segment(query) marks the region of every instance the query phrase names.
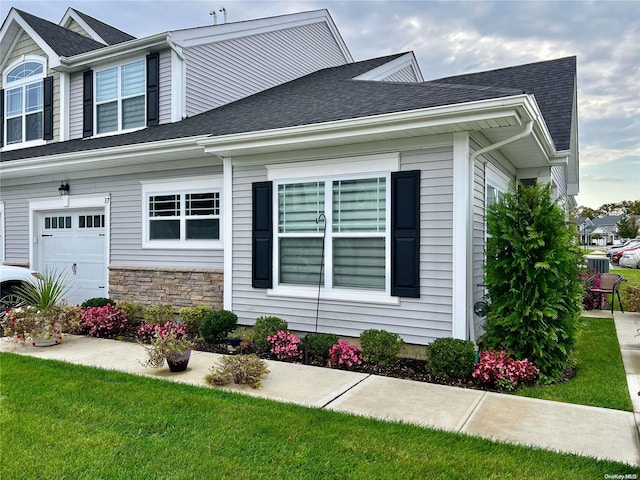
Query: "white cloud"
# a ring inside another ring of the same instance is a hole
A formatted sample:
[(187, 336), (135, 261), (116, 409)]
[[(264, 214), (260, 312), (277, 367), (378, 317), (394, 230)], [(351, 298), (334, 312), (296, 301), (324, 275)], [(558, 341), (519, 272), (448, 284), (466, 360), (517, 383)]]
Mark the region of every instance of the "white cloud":
[(581, 167), (600, 165), (617, 161), (624, 157), (640, 157), (640, 145), (626, 149), (616, 149), (608, 148), (598, 145), (588, 145), (580, 149), (580, 163)]

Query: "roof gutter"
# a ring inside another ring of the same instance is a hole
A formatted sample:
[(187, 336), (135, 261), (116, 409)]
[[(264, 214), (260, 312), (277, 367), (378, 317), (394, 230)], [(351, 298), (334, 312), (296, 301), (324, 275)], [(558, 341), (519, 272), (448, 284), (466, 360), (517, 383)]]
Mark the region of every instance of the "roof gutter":
[[(506, 145), (522, 139), (532, 134), (534, 124), (534, 120), (529, 120), (522, 131), (513, 136), (493, 144), (484, 147), (474, 152), (469, 156), (470, 168), (468, 177), (469, 179), (469, 201), (467, 207), (467, 217), (468, 221), (467, 234), (467, 252), (473, 252), (473, 221), (474, 199), (473, 193), (474, 189), (474, 168), (475, 160), (482, 155), (500, 148)], [(467, 320), (468, 338), (475, 344), (476, 340), (474, 320), (473, 303), (473, 281), (472, 262), (467, 261), (466, 266), (467, 286), (466, 290), (467, 300)], [(482, 164), (487, 164), (485, 159)]]
[(159, 47), (172, 47), (173, 45), (170, 39), (170, 34), (166, 32), (139, 39), (136, 39), (72, 56), (60, 58), (60, 69), (66, 71), (72, 71), (86, 67), (88, 63), (94, 62), (105, 62), (128, 54), (139, 53), (140, 49), (151, 49)]

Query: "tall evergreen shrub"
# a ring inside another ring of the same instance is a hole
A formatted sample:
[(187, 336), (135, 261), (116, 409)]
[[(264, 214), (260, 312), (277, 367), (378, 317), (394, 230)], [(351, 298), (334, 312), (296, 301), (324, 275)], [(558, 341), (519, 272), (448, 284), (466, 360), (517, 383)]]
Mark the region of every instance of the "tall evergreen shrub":
[(550, 381), (560, 376), (566, 367), (576, 336), (577, 323), (581, 309), (582, 290), (579, 274), (580, 253), (574, 242), (574, 234), (570, 225), (566, 222), (564, 211), (552, 201), (550, 185), (520, 186), (516, 191), (505, 195), (502, 200), (489, 207), (487, 219), (489, 237), (487, 243), (485, 281), (492, 303), (485, 325), (484, 348), (503, 348), (518, 359), (529, 358), (540, 370), (542, 380)]

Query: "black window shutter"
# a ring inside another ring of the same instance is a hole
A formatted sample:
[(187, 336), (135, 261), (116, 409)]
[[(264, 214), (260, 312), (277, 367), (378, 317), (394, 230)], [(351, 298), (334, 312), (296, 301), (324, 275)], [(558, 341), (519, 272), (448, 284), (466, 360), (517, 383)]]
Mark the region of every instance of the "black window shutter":
[(147, 56), (147, 105), (147, 126), (154, 126), (159, 124), (159, 53), (153, 53), (148, 55)]
[(93, 135), (93, 70), (88, 70), (83, 73), (83, 137), (89, 137)]
[(273, 238), (272, 197), (272, 182), (255, 182), (252, 186), (252, 284), (253, 288), (271, 288), (272, 284), (273, 250), (272, 252)]
[(420, 222), (420, 170), (392, 172), (391, 177), (391, 295), (401, 297), (419, 298), (420, 294), (419, 275)]
[(0, 89), (0, 147), (5, 145), (4, 144), (4, 89)]
[(53, 139), (53, 77), (50, 76), (43, 79), (43, 140), (49, 140)]

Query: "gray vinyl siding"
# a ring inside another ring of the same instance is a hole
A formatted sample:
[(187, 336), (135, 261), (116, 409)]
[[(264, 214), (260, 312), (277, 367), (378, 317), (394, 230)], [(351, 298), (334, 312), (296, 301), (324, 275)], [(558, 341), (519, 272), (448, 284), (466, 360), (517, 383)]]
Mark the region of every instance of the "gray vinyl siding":
[[(47, 58), (46, 54), (26, 32), (23, 32), (16, 44), (14, 49), (8, 58), (6, 66), (17, 60), (24, 55), (36, 55), (42, 57)], [(53, 141), (58, 141), (60, 132), (60, 89), (59, 72), (49, 69), (46, 75), (53, 76), (54, 109), (53, 114), (54, 118), (53, 133)], [(0, 75), (0, 88), (4, 88), (3, 83), (4, 75)]]
[[(474, 177), (473, 200), (473, 256), (472, 281), (473, 303), (483, 298), (484, 288), (480, 285), (484, 283), (485, 246), (486, 224), (486, 203), (485, 180), (485, 166), (480, 159), (475, 159), (473, 173)], [(483, 332), (483, 320), (474, 315), (474, 330), (475, 338), (478, 338)], [(472, 153), (481, 148), (472, 138), (470, 141), (470, 149)]]
[(171, 71), (172, 67), (171, 62), (171, 50), (166, 50), (160, 53), (159, 72), (159, 83), (160, 87), (159, 92), (159, 123), (162, 124), (171, 122), (171, 105), (172, 101), (171, 96), (172, 92)]
[[(123, 175), (98, 175), (92, 179), (69, 179), (73, 195), (111, 194), (111, 232), (110, 245), (111, 265), (139, 266), (196, 267), (218, 269), (223, 269), (223, 250), (149, 249), (142, 249), (142, 190), (141, 181), (166, 179), (169, 183), (181, 177), (193, 177), (201, 175), (222, 175), (222, 166), (190, 168), (182, 168), (178, 170), (154, 171), (151, 164), (149, 172)], [(1, 186), (0, 201), (5, 201), (6, 262), (27, 262), (29, 258), (29, 218), (28, 201), (57, 195), (59, 180), (15, 186)]]
[(407, 65), (406, 67), (390, 75), (382, 80), (388, 82), (417, 82), (418, 80), (412, 67)]
[(75, 72), (70, 75), (69, 111), (69, 138), (72, 139), (82, 138), (83, 130), (83, 72)]
[[(421, 208), (420, 269), (421, 297), (417, 299), (402, 298), (399, 305), (371, 305), (363, 303), (321, 300), (318, 331), (356, 337), (365, 329), (373, 328), (384, 329), (398, 333), (409, 343), (425, 344), (439, 337), (452, 336), (452, 315), (453, 207), (453, 147), (444, 147), (403, 153), (401, 157), (401, 170), (421, 169), (421, 187), (420, 202)], [(252, 324), (259, 315), (275, 315), (287, 320), (292, 329), (313, 331), (315, 327), (316, 302), (312, 299), (268, 296), (266, 290), (251, 288), (251, 248), (252, 182), (267, 180), (266, 166), (235, 164), (233, 170), (233, 311), (238, 315), (240, 324)]]
[(562, 208), (566, 210), (568, 203), (567, 192), (567, 188), (566, 166), (551, 166), (551, 177), (556, 188), (556, 199), (558, 199), (559, 204)]
[[(9, 65), (20, 58), (23, 55), (34, 55), (47, 58), (46, 54), (26, 32), (24, 31), (16, 43), (12, 53), (7, 58), (5, 65)], [(4, 88), (3, 83), (4, 75), (0, 75), (0, 88)]]
[(186, 84), (186, 114), (191, 116), (247, 96), (305, 75), (320, 69), (344, 64), (345, 60), (326, 24), (318, 23), (295, 27), (202, 45), (184, 48), (183, 53), (187, 63)]
[[(5, 263), (28, 264), (29, 260), (29, 228), (28, 215), (29, 211), (28, 202), (24, 194), (25, 187), (12, 187), (8, 188), (3, 186), (0, 189), (0, 201), (5, 202), (4, 210), (5, 230)], [(50, 181), (46, 191), (55, 192), (59, 184)]]

